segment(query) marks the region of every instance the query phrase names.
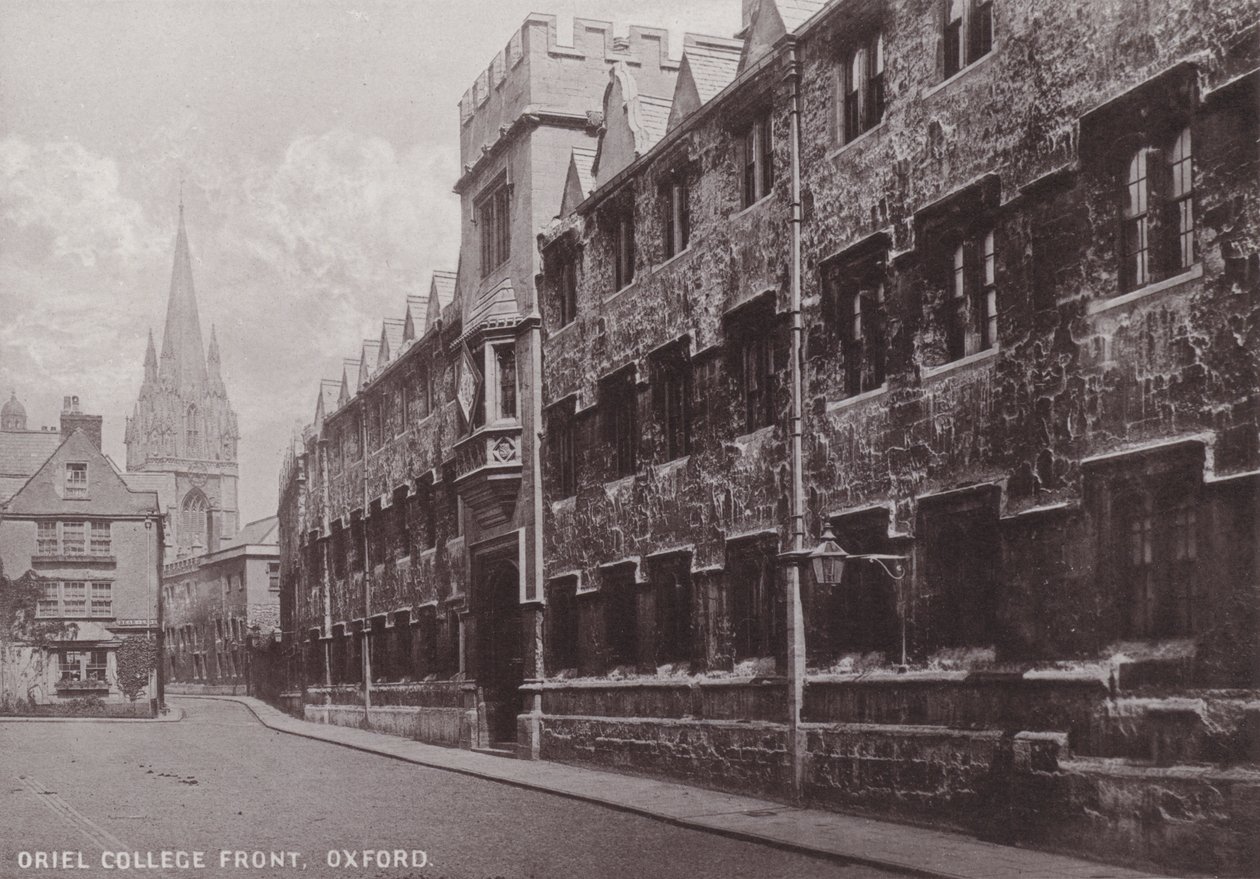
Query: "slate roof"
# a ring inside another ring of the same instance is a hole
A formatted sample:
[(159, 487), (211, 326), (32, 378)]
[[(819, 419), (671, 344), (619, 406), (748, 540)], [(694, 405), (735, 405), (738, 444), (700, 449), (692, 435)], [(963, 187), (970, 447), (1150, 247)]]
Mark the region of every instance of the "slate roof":
[(242, 527), (233, 538), (222, 545), (218, 551), (251, 545), (278, 545), (278, 520), (277, 516), (273, 516), (251, 522)]
[(737, 77), (741, 47), (737, 42), (730, 45), (718, 45), (708, 42), (698, 42), (686, 50), (686, 56), (701, 104), (706, 103), (718, 94)]
[(830, 0), (774, 0), (782, 18), (787, 32), (792, 33), (826, 5)]
[[(160, 512), (157, 492), (132, 490), (111, 463), (82, 430), (75, 430), (53, 453), (17, 493), (7, 501), (6, 511), (11, 515), (40, 515), (73, 514), (77, 516), (106, 516), (143, 515)], [(88, 466), (88, 492), (86, 498), (66, 499), (61, 496), (63, 478), (63, 463), (84, 461)]]
[(672, 103), (672, 99), (645, 95), (639, 95), (638, 99), (639, 107), (639, 116), (645, 141), (640, 150), (640, 154), (644, 153), (663, 138), (666, 132)]
[(457, 274), (451, 271), (433, 271), (433, 287), (439, 298), (439, 307), (444, 308), (453, 300), (456, 288)]
[(598, 150), (592, 147), (573, 147), (572, 152), (572, 159), (584, 197), (588, 195), (594, 190), (595, 184), (593, 169), (594, 161)]
[(58, 431), (6, 431), (0, 433), (0, 504), (14, 495), (54, 452), (62, 441)]
[(378, 353), (378, 358), (384, 357), (384, 361), (378, 360), (378, 368), (395, 359), (401, 352), (403, 341), (403, 332), (405, 323), (404, 319), (391, 319), (387, 318), (383, 320), (382, 337), (388, 350), (381, 348)]

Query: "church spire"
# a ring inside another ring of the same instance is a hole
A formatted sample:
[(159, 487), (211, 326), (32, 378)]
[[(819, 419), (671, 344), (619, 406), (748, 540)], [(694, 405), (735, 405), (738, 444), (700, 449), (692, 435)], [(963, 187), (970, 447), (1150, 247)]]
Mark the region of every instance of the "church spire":
[(172, 386), (191, 390), (203, 386), (206, 380), (206, 364), (194, 289), (189, 249), (184, 220), (181, 194), (179, 218), (160, 369), (161, 379)]

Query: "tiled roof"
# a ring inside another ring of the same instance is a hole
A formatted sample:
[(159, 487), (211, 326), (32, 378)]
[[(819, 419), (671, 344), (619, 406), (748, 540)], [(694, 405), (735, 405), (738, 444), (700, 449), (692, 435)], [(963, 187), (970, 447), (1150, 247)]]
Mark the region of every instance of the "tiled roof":
[(225, 549), (250, 545), (269, 545), (278, 543), (278, 518), (274, 516), (248, 523), (242, 527), (234, 537), (219, 548)]
[(717, 45), (707, 42), (699, 42), (687, 49), (686, 54), (694, 83), (701, 103), (706, 103), (719, 93), (734, 80), (737, 75), (741, 48), (738, 43), (727, 45)]
[(593, 165), (597, 151), (590, 147), (573, 147), (572, 152), (572, 160), (577, 173), (583, 196), (587, 196), (593, 191), (595, 184)]
[(826, 5), (830, 0), (775, 0), (787, 32), (792, 33)]
[(0, 431), (0, 481), (0, 503), (9, 499), (42, 465), (62, 442), (58, 431)]
[[(128, 486), (107, 459), (82, 430), (76, 430), (49, 457), (19, 491), (6, 502), (9, 514), (21, 516), (73, 513), (84, 516), (144, 515), (160, 512), (157, 492), (135, 491)], [(88, 467), (87, 497), (66, 499), (62, 497), (63, 463), (86, 463)]]
[(666, 134), (672, 100), (668, 99), (645, 95), (640, 95), (638, 99), (639, 107), (639, 117), (645, 142), (640, 147), (640, 153), (645, 152), (658, 142)]
[(177, 486), (175, 474), (167, 472), (124, 472), (119, 474), (129, 489), (134, 492), (154, 492), (158, 495), (159, 507), (163, 510), (171, 509), (177, 504)]
[(439, 297), (439, 306), (443, 308), (453, 300), (456, 288), (457, 273), (449, 271), (433, 271), (433, 287)]
[[(382, 337), (388, 347), (388, 351), (381, 350), (380, 354), (388, 354), (388, 361), (396, 358), (401, 351), (403, 339), (404, 319), (386, 319), (383, 322)], [(378, 363), (382, 367), (385, 363)]]

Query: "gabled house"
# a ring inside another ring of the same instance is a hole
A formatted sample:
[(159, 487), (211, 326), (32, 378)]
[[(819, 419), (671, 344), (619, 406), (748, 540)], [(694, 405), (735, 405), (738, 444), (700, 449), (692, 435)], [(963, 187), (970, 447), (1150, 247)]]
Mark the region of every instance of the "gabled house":
[[(126, 638), (155, 636), (158, 624), (158, 570), (162, 559), (163, 527), (157, 492), (132, 490), (86, 430), (75, 429), (0, 510), (0, 561), (9, 580), (35, 580), (40, 588), (32, 606), (18, 612), (30, 615), (48, 636), (38, 643), (20, 644), (0, 656), (0, 699), (44, 703), (89, 695), (120, 702), (125, 698), (117, 683), (117, 651)], [(154, 696), (155, 681), (151, 678), (146, 696)]]

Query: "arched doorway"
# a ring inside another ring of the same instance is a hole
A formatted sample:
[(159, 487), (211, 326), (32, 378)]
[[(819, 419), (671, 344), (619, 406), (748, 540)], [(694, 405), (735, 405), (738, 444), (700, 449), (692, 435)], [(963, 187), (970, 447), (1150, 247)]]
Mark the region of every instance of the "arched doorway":
[(519, 689), (524, 680), (524, 656), (522, 648), (521, 615), (519, 599), (519, 573), (516, 564), (505, 560), (486, 562), (477, 581), (478, 647), (477, 679), (484, 695), (488, 731), (492, 742), (516, 742), (516, 718), (521, 709)]

